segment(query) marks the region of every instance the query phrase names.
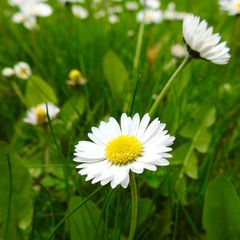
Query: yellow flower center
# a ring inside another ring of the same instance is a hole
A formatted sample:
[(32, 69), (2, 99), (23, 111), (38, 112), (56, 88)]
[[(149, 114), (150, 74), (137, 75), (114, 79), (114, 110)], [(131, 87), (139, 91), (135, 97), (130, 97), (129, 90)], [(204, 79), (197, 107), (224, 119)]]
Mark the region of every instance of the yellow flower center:
[(149, 11), (148, 11), (144, 13), (144, 19), (147, 20), (151, 20), (155, 17), (154, 16), (153, 12)]
[(240, 12), (240, 1), (236, 3), (236, 7), (238, 11), (239, 10)]
[(71, 70), (69, 74), (69, 78), (72, 80), (76, 80), (81, 77), (81, 74), (79, 70), (74, 69), (72, 70)]
[(23, 67), (20, 71), (20, 75), (26, 75), (27, 74), (27, 70), (24, 68)]
[(44, 124), (42, 123), (46, 122), (47, 113), (46, 112), (43, 108), (43, 107), (40, 106), (36, 108), (36, 113), (37, 123), (40, 124)]
[(141, 142), (134, 136), (133, 136), (122, 135), (110, 141), (107, 145), (105, 151), (106, 158), (114, 164), (117, 165), (124, 165), (132, 162), (138, 157), (141, 155), (143, 148)]

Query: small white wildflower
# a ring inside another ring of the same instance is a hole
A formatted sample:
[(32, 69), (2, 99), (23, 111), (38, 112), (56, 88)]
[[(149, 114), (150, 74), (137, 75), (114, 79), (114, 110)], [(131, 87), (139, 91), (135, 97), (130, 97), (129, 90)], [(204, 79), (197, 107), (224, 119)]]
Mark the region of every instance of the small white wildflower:
[(17, 77), (19, 77), (21, 79), (25, 80), (29, 78), (31, 74), (31, 69), (29, 65), (30, 64), (28, 64), (25, 62), (20, 62), (14, 65), (14, 71)]
[(138, 9), (138, 7), (139, 7), (137, 2), (131, 1), (127, 1), (125, 4), (126, 9), (129, 11), (134, 11)]
[(6, 67), (2, 69), (2, 72), (1, 72), (4, 77), (9, 77), (13, 76), (15, 72), (13, 71), (15, 70), (9, 67)]
[(73, 15), (81, 19), (87, 19), (89, 15), (88, 11), (84, 8), (80, 6), (76, 5), (73, 5), (72, 7), (72, 11)]
[(163, 15), (161, 11), (160, 10), (146, 9), (147, 10), (142, 10), (138, 12), (137, 17), (137, 21), (139, 22), (143, 22), (147, 24), (156, 23), (154, 24), (161, 22), (163, 18)]
[[(24, 122), (29, 123), (33, 125), (41, 125), (47, 122), (48, 122), (47, 114), (47, 110), (46, 105), (47, 104), (44, 103), (40, 104), (35, 107), (33, 107), (29, 110), (27, 112), (26, 116), (23, 120)], [(51, 119), (55, 117), (59, 113), (60, 109), (53, 104), (51, 103), (47, 103), (49, 118)]]
[(182, 58), (186, 56), (187, 55), (186, 51), (185, 46), (184, 46), (181, 44), (175, 44), (171, 46), (171, 53), (174, 57), (178, 58)]

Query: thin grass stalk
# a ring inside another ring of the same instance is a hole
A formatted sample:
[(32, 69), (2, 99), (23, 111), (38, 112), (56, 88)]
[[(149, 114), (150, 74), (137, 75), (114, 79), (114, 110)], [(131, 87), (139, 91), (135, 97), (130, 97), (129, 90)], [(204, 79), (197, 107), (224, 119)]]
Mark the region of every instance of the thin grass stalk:
[(177, 76), (184, 68), (190, 61), (192, 59), (188, 56), (187, 55), (183, 61), (172, 75), (168, 81), (165, 85), (164, 87), (154, 102), (149, 112), (149, 114), (152, 118), (153, 117), (157, 110), (157, 109), (161, 102), (168, 92), (170, 88)]
[(66, 215), (65, 216), (55, 227), (51, 233), (49, 235), (47, 239), (48, 240), (52, 239), (52, 238), (56, 232), (59, 227), (73, 214), (81, 207), (89, 200), (98, 192), (104, 187), (101, 187), (97, 189), (86, 198), (82, 201), (73, 209)]
[(47, 116), (49, 124), (50, 131), (55, 145), (56, 145), (56, 147), (61, 158), (64, 165), (63, 171), (64, 173), (65, 189), (66, 195), (68, 199), (70, 196), (68, 180), (68, 175), (67, 170), (68, 172), (68, 167), (63, 154), (60, 147), (58, 143), (54, 132), (52, 127), (51, 120), (49, 114), (48, 108), (48, 104), (46, 103)]

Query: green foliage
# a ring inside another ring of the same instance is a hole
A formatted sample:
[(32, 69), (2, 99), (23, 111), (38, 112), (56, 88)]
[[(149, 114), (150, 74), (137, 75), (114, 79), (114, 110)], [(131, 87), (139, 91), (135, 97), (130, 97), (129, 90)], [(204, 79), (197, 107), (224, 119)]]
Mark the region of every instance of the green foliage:
[[(0, 138), (9, 144), (0, 143), (0, 238), (17, 239), (45, 239), (61, 220), (82, 200), (96, 189), (99, 184), (92, 185), (90, 181), (85, 182), (84, 177), (78, 175), (73, 160), (74, 145), (80, 140), (88, 139), (87, 133), (102, 120), (108, 120), (109, 115), (119, 119), (121, 111), (128, 109), (135, 79), (139, 79), (133, 109), (142, 116), (148, 112), (156, 94), (159, 94), (176, 68), (181, 64), (182, 59), (173, 58), (171, 54), (171, 45), (182, 42), (182, 20), (164, 21), (158, 24), (145, 25), (137, 74), (133, 73), (133, 63), (137, 46), (139, 25), (136, 19), (137, 11), (126, 11), (125, 1), (101, 1), (96, 7), (96, 11), (121, 5), (123, 12), (115, 14), (121, 19), (117, 24), (108, 23), (108, 15), (96, 20), (92, 1), (85, 1), (79, 4), (89, 9), (89, 18), (85, 20), (74, 17), (71, 10), (71, 3), (61, 5), (58, 0), (46, 1), (54, 8), (51, 17), (37, 18), (38, 28), (32, 31), (27, 29), (20, 24), (13, 23), (11, 19), (17, 8), (10, 5), (7, 0), (0, 0), (0, 71), (5, 67), (12, 67), (21, 60), (29, 63), (33, 75), (25, 81), (15, 77), (7, 78), (0, 75)], [(146, 170), (137, 176), (139, 206), (138, 223), (135, 240), (157, 239), (161, 240), (170, 239), (239, 239), (239, 204), (240, 140), (240, 97), (239, 93), (240, 55), (238, 39), (239, 23), (236, 17), (224, 15), (219, 11), (218, 0), (186, 1), (176, 0), (176, 11), (193, 13), (208, 21), (231, 49), (231, 60), (228, 65), (218, 66), (202, 60), (191, 62), (179, 75), (159, 107), (157, 115), (171, 135), (176, 137), (169, 166), (163, 167), (159, 166), (156, 172)], [(101, 214), (101, 219), (96, 239), (110, 240), (127, 239), (131, 213), (130, 188), (124, 189), (118, 187), (113, 190), (113, 196), (104, 210), (106, 190), (100, 190), (91, 201), (84, 205), (55, 231), (55, 239), (92, 239)], [(27, 109), (45, 101), (57, 104), (61, 111), (52, 122), (53, 137), (48, 124), (38, 126), (22, 123)], [(67, 88), (66, 81), (70, 69), (79, 69), (89, 82), (84, 86)], [(167, 9), (168, 1), (161, 1), (161, 10)], [(223, 177), (214, 179), (221, 174), (227, 176), (231, 183)], [(149, 53), (153, 56), (150, 62)], [(215, 180), (209, 184), (210, 178)], [(160, 46), (159, 50), (153, 46)]]
[(63, 120), (63, 124), (69, 129), (72, 127), (73, 123), (77, 121), (82, 116), (85, 111), (87, 104), (84, 95), (80, 94), (76, 94), (70, 98), (63, 106), (61, 110), (60, 118)]
[(109, 50), (106, 54), (103, 59), (103, 67), (104, 75), (109, 85), (112, 92), (112, 95), (117, 99), (121, 98), (122, 94), (124, 94), (129, 83), (129, 75), (123, 63), (117, 55), (111, 50)]
[(38, 104), (46, 102), (51, 102), (55, 104), (57, 104), (57, 97), (52, 87), (38, 76), (31, 76), (27, 81), (26, 94), (26, 98), (28, 106), (29, 107), (35, 106)]
[[(68, 223), (70, 234), (70, 236), (71, 240), (84, 239), (93, 239), (100, 214), (101, 213), (99, 208), (90, 200), (85, 204), (85, 205), (78, 209), (75, 213), (71, 215), (70, 220), (69, 218)], [(83, 199), (80, 197), (74, 196), (76, 197), (71, 197), (68, 208), (68, 211), (70, 211), (76, 207)], [(97, 239), (103, 239), (103, 225), (101, 222), (97, 234)]]
[(222, 176), (218, 177), (209, 184), (206, 192), (204, 204), (203, 219), (203, 225), (207, 233), (205, 238), (208, 240), (217, 240), (221, 239), (232, 240), (238, 240), (240, 237), (240, 199), (237, 193), (232, 184), (227, 178)]
[(22, 230), (26, 230), (30, 226), (32, 219), (33, 210), (33, 206), (31, 196), (32, 181), (27, 169), (24, 165), (22, 160), (18, 157), (13, 148), (7, 144), (0, 142), (0, 153), (1, 157), (0, 166), (1, 171), (0, 178), (0, 187), (1, 191), (0, 198), (0, 238), (8, 237), (5, 239), (21, 239), (23, 234), (22, 235)]
[(198, 165), (197, 156), (195, 150), (201, 153), (206, 153), (208, 149), (211, 139), (212, 135), (208, 128), (214, 124), (216, 117), (216, 110), (214, 107), (207, 105), (201, 105), (192, 115), (189, 121), (180, 132), (180, 135), (191, 140), (189, 142), (179, 146), (174, 152), (174, 158), (172, 159), (172, 163), (177, 164), (181, 163), (183, 165), (181, 174), (185, 174), (190, 177), (194, 179), (198, 179)]

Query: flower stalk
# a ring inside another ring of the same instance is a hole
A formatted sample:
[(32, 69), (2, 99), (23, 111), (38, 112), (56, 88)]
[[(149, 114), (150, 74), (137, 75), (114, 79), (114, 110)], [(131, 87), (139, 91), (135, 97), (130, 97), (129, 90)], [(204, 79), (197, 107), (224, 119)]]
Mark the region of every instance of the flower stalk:
[(191, 58), (190, 56), (186, 56), (182, 63), (181, 64), (172, 75), (156, 99), (151, 108), (149, 112), (149, 114), (152, 118), (156, 112), (157, 109), (162, 100), (165, 96), (169, 90), (174, 81), (181, 70), (183, 70), (186, 65), (190, 62)]
[(130, 178), (131, 196), (132, 201), (131, 218), (130, 232), (129, 236), (129, 240), (134, 240), (135, 233), (137, 224), (137, 215), (138, 205), (137, 192), (137, 188), (136, 184), (135, 177), (134, 173), (131, 173)]

